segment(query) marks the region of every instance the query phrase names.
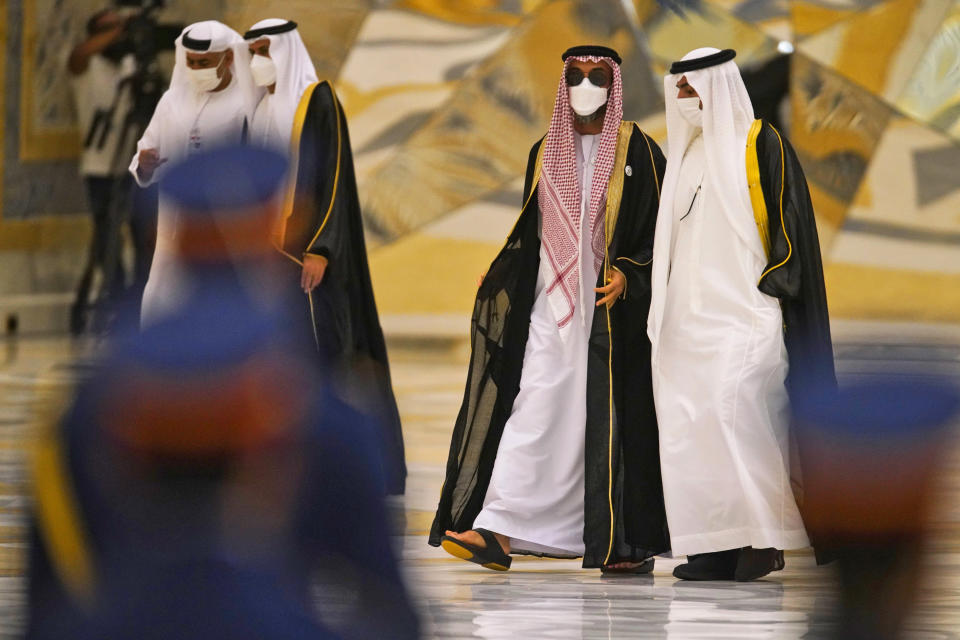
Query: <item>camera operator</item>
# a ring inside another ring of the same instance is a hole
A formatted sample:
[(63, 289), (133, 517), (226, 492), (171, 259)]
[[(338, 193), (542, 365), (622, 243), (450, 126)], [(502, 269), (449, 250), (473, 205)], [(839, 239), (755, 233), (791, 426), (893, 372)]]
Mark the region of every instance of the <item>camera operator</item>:
[(126, 25), (134, 14), (113, 9), (104, 9), (93, 15), (87, 22), (87, 38), (73, 49), (68, 61), (81, 136), (80, 174), (84, 179), (93, 220), (93, 235), (89, 253), (71, 312), (71, 331), (76, 334), (86, 329), (93, 284), (98, 273), (107, 299), (115, 300), (123, 293), (126, 277), (120, 250), (120, 228), (124, 222), (129, 223), (135, 258), (133, 286), (140, 290), (144, 287), (152, 258), (156, 229), (156, 192), (135, 193), (124, 161), (134, 149), (135, 139), (124, 135), (124, 119), (132, 106), (130, 92), (123, 87), (135, 73), (137, 66)]

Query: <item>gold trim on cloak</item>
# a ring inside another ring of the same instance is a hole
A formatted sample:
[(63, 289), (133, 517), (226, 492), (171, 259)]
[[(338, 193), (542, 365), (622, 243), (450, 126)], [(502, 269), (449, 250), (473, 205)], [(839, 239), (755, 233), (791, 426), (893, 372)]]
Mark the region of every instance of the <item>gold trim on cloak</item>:
[(614, 163), (608, 183), (605, 219), (606, 245), (609, 249), (618, 218), (625, 178), (625, 171), (628, 151), (635, 125), (633, 121), (623, 121), (619, 128)]
[(52, 565), (68, 593), (82, 606), (92, 606), (96, 580), (91, 548), (83, 522), (82, 514), (68, 473), (66, 453), (58, 436), (56, 421), (51, 421), (44, 425), (33, 454), (32, 475), (38, 528)]
[[(606, 200), (604, 275), (611, 267), (609, 251), (619, 214), (625, 178), (625, 171), (630, 142), (634, 131), (635, 123), (630, 121), (623, 121), (619, 129), (614, 165), (611, 171)], [(615, 527), (615, 516), (612, 496), (613, 484), (613, 430), (614, 411), (612, 361), (613, 347), (612, 326), (610, 314), (610, 306), (606, 306), (605, 310), (608, 335), (608, 414), (609, 425), (608, 432), (608, 498), (610, 527), (608, 549), (603, 565), (608, 564), (613, 550)]]
[(771, 272), (783, 266), (789, 261), (792, 256), (793, 244), (786, 228), (784, 217), (783, 201), (785, 185), (785, 158), (783, 140), (778, 130), (771, 125), (771, 128), (777, 136), (780, 148), (781, 170), (781, 187), (779, 197), (779, 212), (781, 224), (781, 228), (788, 245), (788, 254), (781, 262), (765, 271), (761, 276), (758, 283)]
[(325, 226), (332, 210), (335, 198), (340, 169), (341, 136), (340, 131), (340, 115), (334, 88), (328, 81), (319, 81), (309, 86), (301, 97), (294, 119), (290, 145), (290, 173), (282, 210), (275, 235), (276, 248), (282, 254), (298, 264), (302, 264), (301, 259), (292, 255), (284, 250), (285, 238), (287, 223), (294, 210), (296, 195), (296, 190), (299, 174), (299, 162), (300, 144), (306, 117), (315, 89), (325, 82), (329, 85), (332, 94), (337, 126), (337, 157), (334, 182), (329, 207), (321, 224), (313, 238), (304, 250), (308, 250)]
[[(758, 119), (753, 122), (748, 136), (746, 154), (746, 166), (748, 186), (755, 219), (758, 230), (768, 261), (771, 255), (772, 248), (769, 230), (769, 217), (761, 182), (758, 149), (756, 143), (764, 123)], [(788, 254), (781, 262), (765, 270), (758, 280), (758, 284), (770, 273), (786, 264), (792, 256), (793, 244), (786, 229), (784, 217), (783, 202), (785, 186), (785, 158), (783, 140), (776, 128), (770, 125), (772, 129), (778, 138), (780, 150), (781, 185), (779, 197), (779, 212), (781, 228), (788, 245)]]
[(771, 250), (769, 232), (769, 218), (761, 183), (758, 153), (756, 142), (764, 123), (758, 119), (753, 122), (748, 134), (746, 154), (746, 171), (749, 193), (754, 214), (755, 221), (766, 256), (769, 260)]
[(320, 225), (317, 231), (309, 243), (304, 249), (305, 254), (310, 249), (322, 232), (328, 221), (335, 203), (339, 179), (341, 163), (342, 144), (341, 125), (341, 117), (339, 101), (332, 83), (328, 83), (330, 88), (336, 121), (337, 141), (337, 150), (335, 170), (330, 200), (329, 205), (323, 220)]

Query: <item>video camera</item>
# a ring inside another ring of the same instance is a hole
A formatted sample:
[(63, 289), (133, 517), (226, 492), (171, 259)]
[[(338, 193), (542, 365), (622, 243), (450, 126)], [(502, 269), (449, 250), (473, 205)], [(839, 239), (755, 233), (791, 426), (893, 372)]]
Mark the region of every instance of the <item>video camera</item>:
[(147, 125), (166, 85), (166, 81), (157, 63), (158, 52), (174, 50), (176, 39), (185, 27), (180, 24), (161, 24), (156, 19), (155, 14), (166, 6), (166, 0), (115, 0), (114, 8), (128, 16), (121, 37), (113, 42), (102, 53), (116, 62), (133, 55), (136, 70), (120, 83), (120, 91), (113, 105), (108, 109), (99, 110), (92, 122), (84, 143), (85, 148), (103, 148), (114, 124), (116, 112), (120, 101), (120, 94), (129, 95), (131, 99), (128, 113), (121, 115), (120, 123), (122, 127), (121, 140), (138, 139)]
[(167, 0), (116, 0), (116, 8), (133, 11), (132, 15), (126, 24), (124, 37), (117, 46), (124, 49), (126, 53), (132, 53), (140, 64), (151, 62), (159, 52), (173, 50), (175, 40), (186, 25), (179, 24), (161, 24), (155, 19), (154, 14), (165, 7)]

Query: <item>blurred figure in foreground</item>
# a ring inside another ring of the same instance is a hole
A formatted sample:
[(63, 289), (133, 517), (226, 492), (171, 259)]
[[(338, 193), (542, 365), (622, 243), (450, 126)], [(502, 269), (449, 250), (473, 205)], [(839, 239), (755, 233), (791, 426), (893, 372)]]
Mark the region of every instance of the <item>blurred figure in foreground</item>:
[[(90, 381), (82, 385), (63, 423), (45, 434), (35, 462), (36, 516), (31, 554), (29, 638), (195, 639), (222, 638), (416, 638), (418, 625), (389, 545), (380, 544), (387, 522), (373, 426), (331, 393), (312, 357), (304, 356), (302, 330), (270, 283), (275, 256), (268, 233), (277, 211), (277, 193), (285, 178), (285, 160), (273, 152), (235, 147), (202, 154), (169, 171), (163, 195), (178, 206), (184, 231), (176, 248), (186, 284), (183, 306), (144, 330), (120, 338)], [(317, 578), (353, 603), (341, 620), (319, 620), (310, 590)]]
[(267, 19), (254, 24), (244, 35), (252, 58), (250, 70), (256, 83), (266, 90), (256, 110), (251, 129), (251, 143), (291, 153), (293, 186), (284, 205), (275, 236), (276, 245), (286, 264), (285, 287), (301, 293), (300, 312), (311, 321), (319, 357), (336, 371), (337, 384), (351, 405), (370, 415), (380, 427), (387, 493), (397, 496), (405, 492), (406, 469), (400, 417), (392, 387), (387, 352), (371, 282), (346, 117), (332, 85), (328, 81), (318, 82), (316, 72), (294, 21)]
[(832, 636), (838, 640), (896, 640), (906, 637), (905, 624), (913, 611), (923, 584), (929, 576), (923, 564), (936, 481), (946, 469), (946, 453), (952, 451), (956, 430), (948, 428), (960, 405), (957, 387), (942, 380), (920, 381), (890, 374), (885, 377), (849, 385), (837, 392), (835, 388), (818, 386), (806, 390), (794, 405), (804, 481), (803, 517), (811, 534), (830, 548), (839, 574), (840, 622)]
[[(225, 25), (216, 21), (205, 21), (189, 25), (176, 40), (174, 68), (169, 88), (161, 99), (147, 128), (137, 145), (137, 151), (128, 168), (139, 186), (145, 188), (161, 180), (167, 163), (175, 163), (191, 155), (223, 145), (239, 144), (243, 139), (259, 95), (250, 76), (247, 50), (240, 35)], [(175, 208), (165, 198), (161, 198), (158, 216), (156, 246), (148, 280), (144, 291), (141, 317), (145, 325), (182, 303), (179, 266), (173, 258), (176, 239), (180, 232)], [(229, 183), (220, 187), (232, 188)]]

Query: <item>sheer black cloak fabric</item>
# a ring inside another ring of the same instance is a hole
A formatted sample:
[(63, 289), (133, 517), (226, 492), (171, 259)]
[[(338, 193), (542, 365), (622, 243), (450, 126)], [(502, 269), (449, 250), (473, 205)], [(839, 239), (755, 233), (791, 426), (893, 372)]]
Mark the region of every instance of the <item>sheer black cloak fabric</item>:
[[(658, 434), (652, 391), (649, 342), (645, 331), (650, 299), (650, 270), (660, 186), (666, 161), (657, 144), (633, 123), (619, 135), (630, 135), (625, 166), (614, 167), (613, 173), (622, 172), (623, 187), (617, 217), (613, 233), (608, 235), (607, 262), (624, 273), (627, 283), (626, 295), (609, 310), (603, 307), (595, 309), (589, 343), (585, 467), (584, 567), (596, 567), (619, 561), (639, 561), (669, 549), (659, 461)], [(443, 489), (428, 543), (437, 547), (445, 530), (468, 531), (481, 510), (505, 425), (518, 394), (539, 266), (539, 210), (534, 177), (541, 140), (531, 150), (527, 168), (523, 210), (503, 249), (492, 263), (477, 293), (471, 328), (472, 354), (463, 403), (454, 428)]]
[(404, 494), (406, 474), (403, 439), (399, 414), (393, 391), (385, 342), (376, 307), (367, 258), (364, 234), (346, 117), (331, 85), (326, 81), (313, 85), (306, 110), (297, 114), (293, 135), (299, 146), (295, 156), (296, 186), (280, 249), (289, 260), (291, 286), (299, 286), (301, 260), (307, 254), (325, 256), (329, 261), (322, 283), (307, 297), (304, 311), (311, 314), (317, 348), (332, 369), (334, 381), (352, 405), (371, 415), (381, 426), (386, 491), (390, 494)]

